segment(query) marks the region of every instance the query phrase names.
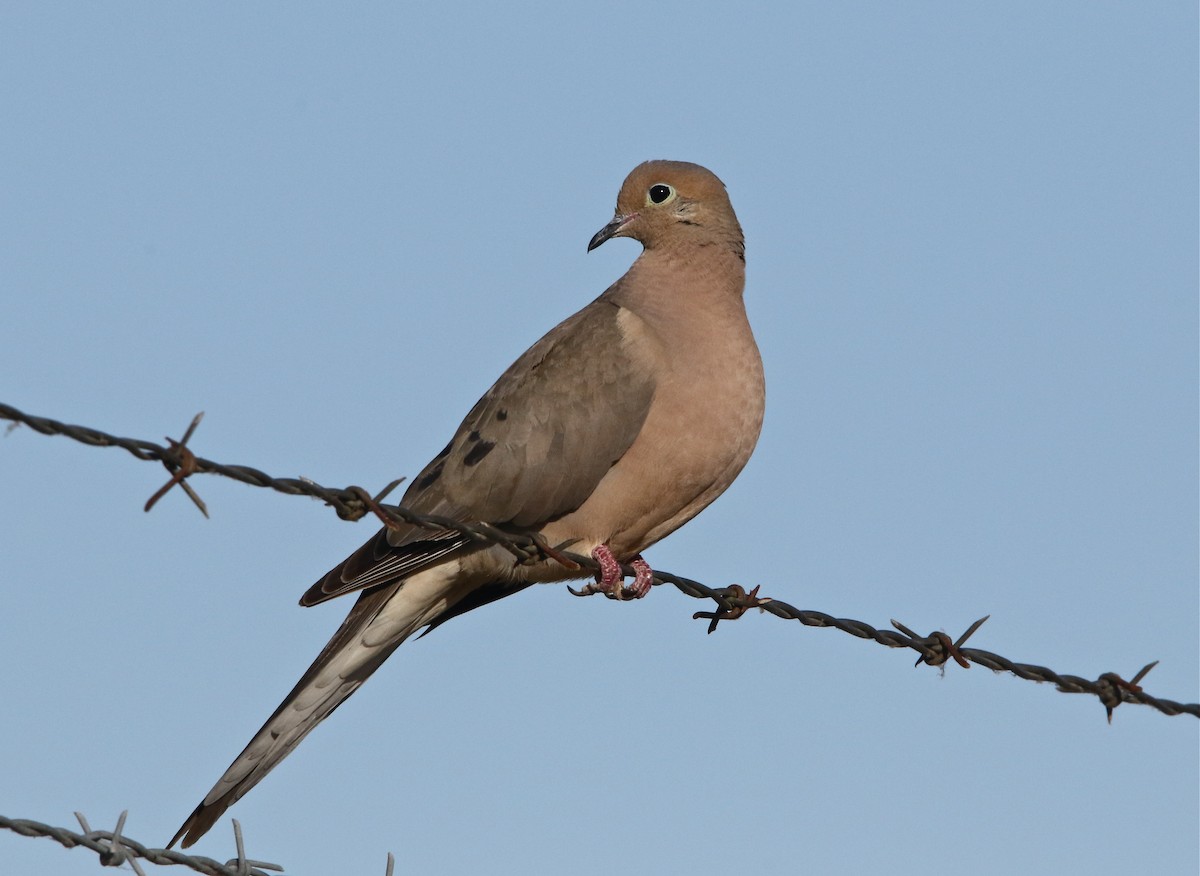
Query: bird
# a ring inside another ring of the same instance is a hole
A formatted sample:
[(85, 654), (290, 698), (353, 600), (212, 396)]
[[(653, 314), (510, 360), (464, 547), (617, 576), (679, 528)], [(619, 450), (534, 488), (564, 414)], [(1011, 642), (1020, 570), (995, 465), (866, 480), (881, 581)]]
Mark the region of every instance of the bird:
[[(636, 599), (649, 592), (654, 574), (641, 553), (691, 519), (727, 489), (749, 460), (761, 430), (765, 405), (764, 367), (744, 308), (745, 250), (743, 233), (722, 181), (708, 169), (690, 162), (653, 160), (635, 166), (621, 185), (613, 218), (588, 241), (589, 252), (613, 238), (632, 238), (643, 248), (626, 273), (589, 304), (548, 332), (513, 363), (469, 412), (448, 444), (412, 481), (400, 504), (417, 513), (487, 524), (594, 557), (601, 570), (584, 592)], [(535, 584), (583, 578), (589, 574), (549, 558), (522, 565), (505, 549), (470, 540), (456, 530), (435, 530), (404, 524), (383, 529), (304, 592), (299, 604), (309, 607), (352, 592), (359, 595), (345, 620), (300, 680), (167, 844), (189, 847), (350, 695), (416, 630), (430, 631), (447, 620)], [(634, 569), (633, 583), (625, 584), (622, 563)]]

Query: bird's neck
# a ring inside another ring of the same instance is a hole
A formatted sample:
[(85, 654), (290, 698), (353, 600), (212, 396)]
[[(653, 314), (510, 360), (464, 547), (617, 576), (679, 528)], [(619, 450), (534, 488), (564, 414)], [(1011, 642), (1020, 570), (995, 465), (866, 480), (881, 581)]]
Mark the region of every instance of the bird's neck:
[[(648, 315), (660, 310), (683, 307), (691, 311), (726, 312), (731, 310), (744, 311), (743, 294), (745, 279), (745, 263), (742, 251), (722, 242), (715, 242), (710, 246), (675, 249), (660, 247), (644, 250), (614, 291), (617, 302)], [(679, 290), (682, 295), (664, 294), (664, 290)]]

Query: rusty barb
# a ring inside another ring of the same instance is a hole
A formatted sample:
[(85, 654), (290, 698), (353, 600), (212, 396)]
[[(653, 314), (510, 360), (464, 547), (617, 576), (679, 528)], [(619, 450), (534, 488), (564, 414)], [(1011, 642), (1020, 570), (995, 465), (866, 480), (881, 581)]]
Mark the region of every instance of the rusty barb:
[(706, 633), (713, 634), (721, 620), (735, 620), (741, 617), (752, 608), (759, 608), (773, 601), (770, 597), (758, 597), (761, 584), (748, 591), (740, 585), (734, 584), (719, 592), (717, 611), (708, 612), (695, 612), (692, 619), (710, 619)]
[[(357, 486), (336, 489), (323, 486), (307, 478), (276, 478), (249, 466), (223, 464), (195, 456), (187, 446), (203, 416), (197, 414), (179, 442), (169, 438), (167, 446), (137, 439), (117, 437), (89, 427), (68, 425), (55, 420), (28, 415), (0, 401), (0, 418), (26, 425), (41, 434), (64, 436), (91, 446), (118, 446), (141, 460), (158, 460), (171, 472), (171, 478), (146, 504), (147, 511), (177, 483), (207, 516), (207, 509), (186, 480), (196, 474), (216, 474), (288, 495), (307, 495), (330, 505), (342, 519), (356, 520), (373, 513), (387, 526), (414, 525), (444, 534), (456, 532), (472, 543), (499, 545), (512, 553), (518, 564), (554, 560), (572, 571), (599, 569), (595, 559), (569, 552), (570, 543), (551, 546), (536, 534), (512, 533), (485, 522), (468, 523), (439, 516), (422, 515), (398, 505), (383, 505), (383, 500), (401, 481), (394, 481), (374, 496)], [(759, 586), (749, 591), (739, 585), (715, 589), (695, 580), (657, 570), (653, 574), (654, 585), (670, 584), (687, 596), (715, 601), (716, 610), (696, 612), (693, 618), (709, 620), (708, 633), (714, 632), (720, 621), (740, 618), (753, 608), (786, 620), (795, 620), (805, 626), (833, 628), (859, 639), (868, 639), (886, 647), (913, 649), (920, 655), (918, 662), (944, 669), (951, 659), (963, 668), (976, 664), (1030, 681), (1053, 684), (1061, 693), (1089, 693), (1102, 701), (1111, 722), (1113, 710), (1122, 703), (1140, 703), (1167, 715), (1187, 714), (1200, 719), (1200, 703), (1184, 703), (1154, 697), (1145, 692), (1139, 683), (1157, 662), (1146, 665), (1130, 682), (1109, 671), (1094, 680), (1060, 673), (1043, 666), (1016, 662), (983, 649), (963, 647), (989, 617), (979, 619), (954, 641), (943, 631), (922, 637), (893, 619), (893, 630), (878, 629), (864, 622), (797, 608), (779, 600), (759, 596)], [(628, 567), (622, 567), (626, 575), (634, 574)]]
[(347, 487), (347, 491), (357, 496), (367, 511), (377, 516), (388, 529), (393, 530), (399, 529), (403, 521), (391, 513), (381, 504), (383, 499), (406, 479), (400, 478), (392, 481), (383, 488), (380, 492), (373, 496), (364, 489), (354, 485)]
[(964, 669), (970, 669), (970, 661), (962, 654), (961, 647), (991, 616), (987, 615), (974, 622), (957, 640), (952, 642), (944, 631), (936, 631), (924, 638), (919, 636), (905, 625), (893, 619), (890, 622), (892, 626), (912, 639), (911, 647), (923, 652), (914, 665), (918, 666), (922, 663), (940, 667), (944, 673), (945, 662), (952, 659)]
[(161, 461), (172, 474), (171, 479), (158, 490), (145, 504), (144, 511), (149, 512), (154, 506), (172, 487), (179, 485), (206, 518), (210, 517), (206, 505), (185, 479), (198, 470), (196, 458), (187, 445), (204, 416), (204, 412), (199, 412), (193, 419), (181, 439), (177, 441), (169, 437), (164, 437), (169, 445), (170, 454), (163, 457)]
[(1125, 701), (1122, 692), (1128, 692), (1132, 694), (1141, 694), (1143, 690), (1139, 683), (1160, 661), (1155, 660), (1142, 668), (1131, 681), (1126, 681), (1117, 674), (1112, 672), (1104, 673), (1097, 679), (1097, 683), (1102, 689), (1098, 695), (1106, 710), (1108, 722), (1111, 726), (1114, 709)]

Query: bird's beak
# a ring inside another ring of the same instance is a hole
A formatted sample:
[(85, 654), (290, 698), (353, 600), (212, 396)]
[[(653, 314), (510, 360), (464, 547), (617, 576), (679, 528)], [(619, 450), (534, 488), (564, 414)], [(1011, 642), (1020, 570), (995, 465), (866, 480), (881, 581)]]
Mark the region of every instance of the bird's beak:
[(593, 236), (588, 244), (587, 251), (590, 252), (611, 238), (619, 234), (624, 227), (637, 216), (637, 212), (626, 216), (619, 213), (614, 216), (612, 220)]

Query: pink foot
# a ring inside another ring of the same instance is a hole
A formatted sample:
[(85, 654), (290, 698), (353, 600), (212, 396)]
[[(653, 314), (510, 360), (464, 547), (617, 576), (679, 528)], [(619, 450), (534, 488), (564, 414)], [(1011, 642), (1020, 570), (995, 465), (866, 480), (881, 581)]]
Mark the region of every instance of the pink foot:
[(607, 545), (600, 545), (591, 552), (591, 557), (601, 566), (595, 583), (590, 583), (580, 591), (570, 590), (576, 595), (589, 595), (600, 592), (608, 598), (620, 600), (644, 598), (650, 590), (653, 582), (653, 572), (649, 565), (640, 555), (631, 560), (629, 565), (636, 571), (632, 585), (626, 586), (620, 564)]
[(632, 598), (639, 599), (644, 597), (650, 592), (653, 581), (653, 571), (647, 562), (639, 555), (632, 560), (630, 564), (635, 569), (635, 577), (632, 586), (623, 589), (624, 593)]

